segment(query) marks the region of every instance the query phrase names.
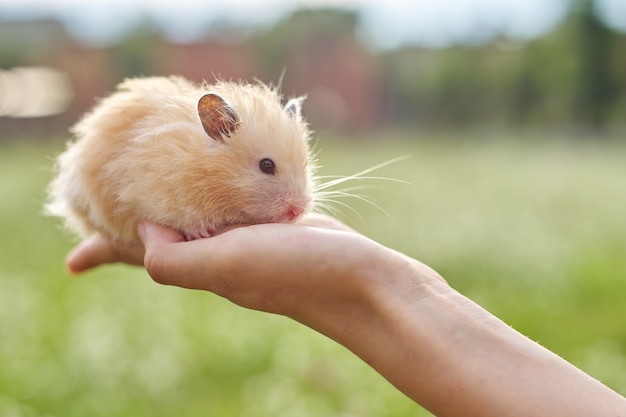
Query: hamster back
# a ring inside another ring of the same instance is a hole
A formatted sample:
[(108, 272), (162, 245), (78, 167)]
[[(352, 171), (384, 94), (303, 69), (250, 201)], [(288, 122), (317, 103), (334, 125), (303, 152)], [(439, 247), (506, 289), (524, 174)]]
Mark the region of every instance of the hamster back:
[(312, 169), (308, 144), (310, 133), (300, 114), (301, 99), (292, 99), (283, 107), (280, 94), (266, 85), (223, 82), (199, 86), (179, 77), (152, 77), (125, 80), (110, 97), (102, 100), (72, 128), (74, 139), (57, 160), (57, 175), (49, 187), (48, 213), (64, 218), (67, 227), (83, 237), (96, 233), (130, 243), (137, 242), (136, 226), (139, 219), (148, 219), (179, 231), (188, 239), (208, 237), (226, 225), (293, 221), (310, 209), (313, 203)]

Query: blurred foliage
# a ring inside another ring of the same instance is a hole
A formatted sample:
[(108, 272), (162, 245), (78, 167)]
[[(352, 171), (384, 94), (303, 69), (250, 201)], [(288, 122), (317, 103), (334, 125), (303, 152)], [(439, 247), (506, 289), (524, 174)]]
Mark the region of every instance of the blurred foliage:
[[(264, 417), (297, 416), (392, 417), (429, 415), (340, 345), (285, 318), (242, 309), (211, 294), (157, 285), (139, 268), (110, 265), (74, 279), (63, 270), (63, 259), (73, 242), (60, 230), (58, 221), (41, 216), (45, 187), (50, 178), (51, 158), (63, 149), (63, 142), (11, 141), (0, 148), (0, 415), (24, 417), (74, 417), (247, 416)], [(411, 133), (387, 132), (360, 142), (356, 153), (354, 140), (322, 138), (317, 142), (322, 175), (347, 175), (400, 155), (411, 154), (411, 158), (382, 169), (376, 175), (407, 180), (410, 184), (371, 180), (365, 193), (394, 219), (360, 200), (345, 200), (361, 217), (338, 205), (338, 215), (364, 234), (425, 262), (441, 272), (453, 286), (521, 331), (621, 393), (626, 395), (626, 305), (623, 301), (626, 290), (626, 242), (625, 143), (593, 140), (573, 142), (549, 140), (545, 137), (522, 137), (481, 140), (475, 137), (428, 136)]]
[(581, 0), (579, 4), (574, 24), (577, 25), (578, 56), (580, 57), (579, 81), (575, 103), (576, 109), (575, 114), (591, 126), (599, 127), (604, 125), (614, 100), (618, 97), (619, 85), (616, 78), (612, 72), (613, 44), (616, 39), (612, 34), (593, 13), (593, 0)]
[[(579, 126), (597, 129), (610, 125), (622, 127), (626, 122), (626, 35), (607, 28), (595, 15), (592, 0), (571, 1), (571, 11), (562, 23), (552, 32), (540, 38), (527, 41), (499, 38), (482, 45), (459, 45), (441, 49), (427, 49), (408, 46), (391, 51), (376, 53), (373, 57), (379, 64), (385, 101), (383, 110), (387, 124), (458, 127), (491, 125), (522, 126)], [(258, 75), (265, 79), (275, 80), (291, 57), (341, 43), (353, 45), (358, 44), (359, 18), (356, 12), (331, 9), (301, 9), (267, 30), (254, 33), (251, 40), (258, 62)], [(129, 75), (145, 74), (149, 69), (151, 53), (148, 39), (139, 32), (125, 39), (119, 47), (127, 65), (122, 65), (119, 70)]]
[(322, 10), (302, 9), (296, 11), (289, 17), (280, 21), (268, 30), (259, 33), (253, 40), (260, 65), (261, 76), (271, 79), (285, 70), (290, 71), (284, 66), (291, 56), (297, 55), (299, 52), (314, 49), (323, 48), (327, 45), (354, 38), (358, 25), (358, 19), (356, 14), (350, 11), (329, 9), (330, 10)]
[(112, 52), (112, 65), (116, 72), (116, 79), (122, 79), (131, 76), (148, 76), (153, 74), (158, 58), (158, 46), (155, 42), (159, 35), (159, 29), (157, 23), (148, 17), (145, 17), (138, 22), (125, 36), (123, 41)]
[[(500, 37), (481, 44), (455, 45), (442, 49), (431, 49), (409, 46), (387, 51), (372, 52), (359, 34), (360, 24), (358, 12), (341, 9), (301, 9), (279, 21), (272, 27), (250, 32), (236, 27), (228, 28), (228, 22), (207, 23), (207, 39), (222, 41), (231, 33), (245, 33), (248, 38), (233, 37), (232, 42), (244, 42), (246, 53), (254, 54), (249, 70), (267, 82), (276, 82), (284, 69), (290, 77), (290, 64), (317, 65), (326, 70), (339, 63), (332, 61), (311, 63), (297, 56), (324, 56), (324, 48), (340, 47), (348, 51), (360, 48), (371, 58), (357, 64), (372, 67), (373, 79), (366, 82), (376, 82), (380, 97), (372, 97), (381, 116), (374, 127), (395, 126), (451, 127), (458, 128), (494, 126), (515, 127), (559, 127), (588, 128), (598, 131), (608, 127), (622, 129), (626, 124), (626, 34), (609, 28), (595, 15), (594, 0), (570, 0), (570, 10), (562, 22), (551, 32), (537, 39), (523, 40)], [(117, 44), (110, 47), (111, 57), (108, 62), (116, 79), (158, 73), (159, 53), (164, 41), (157, 24), (149, 19), (142, 19)], [(48, 39), (35, 41), (36, 30), (21, 36), (10, 36), (4, 21), (0, 27), (8, 35), (0, 38), (0, 66), (33, 64), (32, 54), (39, 49), (45, 56), (63, 56), (54, 48), (50, 48)], [(306, 81), (297, 85), (306, 92)], [(56, 33), (59, 29), (50, 27), (47, 33)], [(209, 78), (212, 70), (207, 67), (206, 72)]]
[(526, 42), (502, 38), (484, 45), (474, 46), (458, 46), (440, 50), (404, 49), (393, 51), (384, 57), (389, 69), (385, 73), (395, 107), (391, 119), (407, 123), (433, 124), (459, 126), (493, 124), (516, 126), (538, 125), (543, 126), (577, 126), (601, 128), (611, 124), (622, 126), (626, 123), (626, 35), (609, 29), (594, 14), (591, 0), (574, 7), (567, 19), (549, 35)]
[(55, 54), (61, 54), (64, 48), (64, 45), (70, 42), (70, 37), (68, 33), (58, 21), (51, 19), (46, 19), (31, 21), (16, 21), (4, 20), (0, 18), (0, 69), (5, 69), (19, 66), (30, 65)]

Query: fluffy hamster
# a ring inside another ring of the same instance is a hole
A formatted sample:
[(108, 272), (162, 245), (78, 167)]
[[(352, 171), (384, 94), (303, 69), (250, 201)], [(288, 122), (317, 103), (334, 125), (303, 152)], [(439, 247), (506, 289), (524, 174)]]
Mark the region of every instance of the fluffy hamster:
[(272, 88), (264, 85), (226, 82), (199, 86), (179, 77), (152, 77), (125, 80), (113, 94), (102, 100), (72, 128), (75, 139), (57, 159), (57, 175), (50, 185), (47, 213), (65, 218), (66, 227), (84, 237), (96, 233), (128, 243), (137, 243), (136, 226), (139, 219), (148, 219), (179, 231), (188, 239), (208, 237), (226, 225), (280, 222), (292, 222), (310, 209), (313, 203), (312, 169), (308, 142), (310, 133), (300, 114), (302, 98), (292, 99), (283, 108), (280, 95)]

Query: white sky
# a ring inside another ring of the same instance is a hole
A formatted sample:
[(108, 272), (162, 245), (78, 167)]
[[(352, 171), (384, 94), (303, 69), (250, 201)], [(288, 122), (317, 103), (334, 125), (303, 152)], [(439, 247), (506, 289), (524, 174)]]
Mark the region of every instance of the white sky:
[[(222, 17), (233, 22), (260, 25), (271, 23), (300, 6), (329, 6), (350, 7), (361, 11), (364, 35), (378, 46), (391, 47), (411, 42), (429, 46), (443, 46), (449, 43), (462, 41), (477, 42), (497, 32), (520, 38), (534, 37), (551, 29), (563, 16), (569, 0), (291, 0), (229, 0), (225, 1), (203, 0), (0, 0), (0, 19), (14, 17), (20, 18), (50, 16), (60, 17), (74, 34), (95, 42), (106, 42), (113, 39), (125, 30), (127, 24), (147, 14), (159, 21), (173, 38), (184, 40), (199, 34), (207, 28), (207, 23)], [(598, 12), (611, 26), (626, 32), (626, 0), (598, 0)]]

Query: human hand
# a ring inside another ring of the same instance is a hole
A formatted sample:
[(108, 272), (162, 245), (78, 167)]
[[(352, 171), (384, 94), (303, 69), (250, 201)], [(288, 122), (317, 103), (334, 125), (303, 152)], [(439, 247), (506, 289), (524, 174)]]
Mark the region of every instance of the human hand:
[(263, 224), (237, 228), (210, 238), (185, 242), (182, 236), (176, 232), (151, 223), (141, 223), (139, 232), (145, 247), (145, 267), (154, 280), (162, 284), (209, 291), (224, 297), (244, 307), (291, 316), (301, 316), (301, 310), (306, 304), (327, 311), (362, 292), (363, 282), (356, 282), (367, 272), (375, 268), (376, 252), (383, 247), (340, 224), (328, 218), (311, 218), (299, 225), (281, 224)]
[(340, 305), (359, 299), (364, 300), (372, 295), (366, 292), (379, 290), (380, 277), (387, 276), (390, 284), (396, 272), (410, 265), (418, 264), (428, 273), (436, 274), (425, 266), (377, 243), (357, 233), (342, 223), (330, 217), (321, 215), (309, 215), (296, 224), (265, 224), (234, 228), (214, 237), (186, 242), (178, 232), (147, 222), (141, 222), (139, 229), (144, 247), (129, 247), (100, 237), (87, 240), (76, 247), (67, 258), (68, 269), (77, 273), (105, 263), (122, 262), (145, 266), (152, 278), (159, 283), (213, 292), (245, 307), (296, 317), (303, 321), (314, 312), (300, 311), (306, 307), (324, 310), (330, 314)]
[[(95, 235), (78, 244), (68, 255), (66, 259), (66, 268), (75, 275), (105, 264), (122, 262), (132, 265), (143, 266), (145, 251), (143, 245), (130, 246), (114, 240), (102, 237), (103, 236)], [(352, 229), (334, 218), (328, 216), (317, 214), (311, 214), (298, 221), (298, 225), (348, 231), (353, 231)]]

